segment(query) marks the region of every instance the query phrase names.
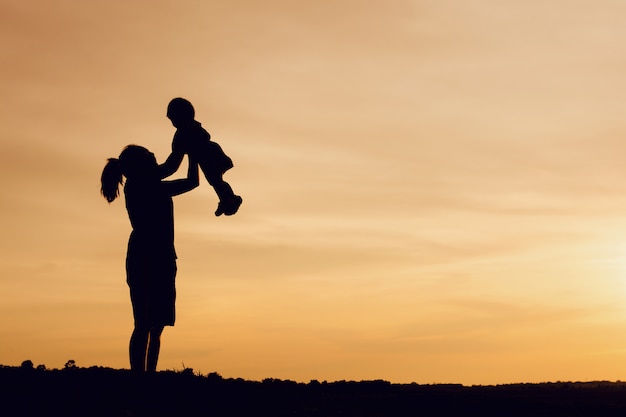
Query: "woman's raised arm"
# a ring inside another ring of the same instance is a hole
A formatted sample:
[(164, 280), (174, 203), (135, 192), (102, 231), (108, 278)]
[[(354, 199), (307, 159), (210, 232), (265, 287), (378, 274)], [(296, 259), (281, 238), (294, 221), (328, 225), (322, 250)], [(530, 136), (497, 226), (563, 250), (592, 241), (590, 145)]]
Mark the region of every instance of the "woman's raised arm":
[(171, 196), (175, 196), (190, 191), (195, 188), (199, 185), (199, 177), (198, 166), (197, 162), (193, 157), (189, 156), (188, 159), (188, 168), (187, 177), (182, 179), (178, 179), (169, 181), (162, 181), (168, 192)]

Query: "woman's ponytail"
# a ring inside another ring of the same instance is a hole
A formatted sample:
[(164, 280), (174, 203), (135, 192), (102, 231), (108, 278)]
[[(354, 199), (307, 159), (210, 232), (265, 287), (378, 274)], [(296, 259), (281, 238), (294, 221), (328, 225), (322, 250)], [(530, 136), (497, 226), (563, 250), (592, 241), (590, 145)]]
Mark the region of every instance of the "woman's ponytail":
[(119, 159), (115, 158), (109, 158), (108, 161), (103, 170), (101, 178), (101, 193), (109, 203), (115, 200), (119, 195), (119, 185), (122, 184), (122, 173)]

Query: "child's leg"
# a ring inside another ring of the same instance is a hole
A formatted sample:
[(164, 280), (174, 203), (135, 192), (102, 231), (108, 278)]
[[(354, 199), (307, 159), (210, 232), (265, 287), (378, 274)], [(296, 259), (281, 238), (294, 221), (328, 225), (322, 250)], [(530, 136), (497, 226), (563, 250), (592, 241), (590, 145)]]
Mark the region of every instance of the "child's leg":
[(232, 189), (229, 184), (224, 181), (222, 177), (222, 173), (213, 169), (208, 158), (198, 161), (201, 169), (204, 175), (208, 182), (214, 189), (220, 200), (223, 201), (234, 198), (234, 193)]
[(231, 199), (235, 196), (234, 192), (229, 184), (220, 177), (218, 179), (211, 182), (210, 183), (213, 187), (221, 202), (222, 201), (227, 201)]
[(214, 189), (220, 201), (217, 209), (215, 213), (216, 217), (222, 214), (231, 215), (236, 213), (242, 202), (241, 197), (235, 195), (233, 189), (227, 182), (223, 180), (223, 173), (212, 168), (208, 159), (199, 162), (199, 165), (209, 183)]

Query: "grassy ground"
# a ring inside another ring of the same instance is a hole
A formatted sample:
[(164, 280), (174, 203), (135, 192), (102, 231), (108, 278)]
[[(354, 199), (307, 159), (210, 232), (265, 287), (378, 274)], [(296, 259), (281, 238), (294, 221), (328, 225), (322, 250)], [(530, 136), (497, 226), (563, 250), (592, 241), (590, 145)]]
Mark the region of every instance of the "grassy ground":
[(28, 366), (16, 367), (0, 366), (0, 399), (3, 405), (0, 415), (7, 416), (240, 416), (305, 416), (309, 417), (356, 416), (362, 417), (381, 416), (618, 416), (626, 416), (626, 384), (618, 382), (557, 383), (484, 386), (394, 384), (384, 381), (366, 381), (312, 382), (305, 384), (281, 380), (248, 381), (241, 379), (225, 379), (215, 373), (204, 376), (196, 375), (189, 369), (179, 372), (167, 371), (149, 375), (135, 375), (129, 371), (95, 367), (81, 368), (71, 365), (61, 370), (34, 369)]

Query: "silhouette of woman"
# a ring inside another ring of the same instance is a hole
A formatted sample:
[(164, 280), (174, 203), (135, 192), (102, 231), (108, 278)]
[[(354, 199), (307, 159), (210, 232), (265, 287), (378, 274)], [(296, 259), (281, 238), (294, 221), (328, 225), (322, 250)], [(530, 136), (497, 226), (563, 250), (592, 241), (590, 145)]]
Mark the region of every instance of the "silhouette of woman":
[(101, 193), (109, 203), (115, 200), (119, 195), (119, 188), (125, 176), (124, 190), (126, 205), (132, 229), (129, 240), (126, 260), (127, 282), (129, 286), (134, 319), (134, 328), (129, 345), (130, 366), (133, 371), (152, 372), (156, 370), (160, 347), (160, 337), (165, 326), (173, 326), (175, 321), (175, 278), (177, 270), (174, 243), (174, 226), (172, 197), (189, 191), (199, 185), (198, 164), (190, 157), (187, 178), (168, 181), (160, 179), (157, 162), (154, 154), (143, 147), (135, 145), (128, 145), (117, 158), (110, 158), (103, 170), (101, 180)]

